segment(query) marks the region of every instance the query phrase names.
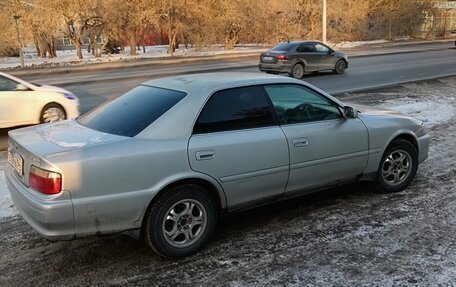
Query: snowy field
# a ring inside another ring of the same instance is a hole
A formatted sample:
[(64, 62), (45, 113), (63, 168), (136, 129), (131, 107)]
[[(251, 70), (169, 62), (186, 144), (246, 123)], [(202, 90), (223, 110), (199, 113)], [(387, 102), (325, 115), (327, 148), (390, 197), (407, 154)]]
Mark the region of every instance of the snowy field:
[[(25, 65), (28, 67), (55, 67), (81, 65), (137, 60), (145, 59), (168, 58), (171, 56), (167, 53), (168, 45), (161, 46), (146, 46), (146, 53), (143, 53), (142, 46), (135, 57), (130, 55), (130, 48), (126, 47), (125, 54), (113, 54), (109, 55), (105, 54), (98, 58), (94, 56), (85, 49), (82, 50), (83, 56), (82, 60), (77, 57), (75, 50), (57, 51), (57, 57), (50, 59), (36, 57), (36, 53), (29, 53), (25, 55)], [(233, 50), (224, 50), (223, 46), (219, 45), (204, 47), (202, 51), (196, 51), (192, 48), (185, 48), (183, 44), (176, 51), (173, 56), (176, 57), (193, 57), (250, 53), (260, 53), (267, 49), (265, 46), (249, 44), (236, 46)], [(20, 67), (19, 58), (13, 57), (4, 57), (0, 59), (0, 70)]]
[[(64, 242), (51, 243), (38, 236), (14, 211), (4, 184), (4, 177), (0, 167), (0, 246), (0, 286), (75, 286), (86, 285), (109, 286), (348, 286), (456, 286), (456, 245), (454, 239), (456, 232), (456, 77), (411, 84), (406, 84), (384, 90), (358, 94), (347, 94), (340, 97), (343, 101), (396, 110), (423, 120), (432, 139), (429, 158), (420, 166), (415, 180), (405, 191), (393, 194), (376, 194), (368, 184), (353, 184), (232, 216), (223, 221), (212, 243), (198, 254), (175, 261), (164, 260), (149, 252), (142, 243), (123, 234)], [(0, 164), (5, 165), (5, 153), (0, 153)]]

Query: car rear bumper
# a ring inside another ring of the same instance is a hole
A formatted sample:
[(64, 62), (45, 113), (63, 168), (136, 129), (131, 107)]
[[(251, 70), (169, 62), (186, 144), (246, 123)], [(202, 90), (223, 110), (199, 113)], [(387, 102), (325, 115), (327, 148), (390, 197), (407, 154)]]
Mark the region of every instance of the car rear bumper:
[(15, 207), (26, 221), (30, 225), (38, 232), (50, 240), (68, 240), (75, 237), (74, 226), (74, 217), (72, 200), (69, 192), (63, 191), (57, 195), (42, 195), (26, 186), (18, 177), (16, 173), (8, 163), (5, 169), (6, 177), (6, 182), (12, 198)]
[(279, 62), (277, 63), (259, 63), (259, 67), (260, 71), (265, 72), (269, 72), (286, 73), (290, 73), (292, 68), (292, 66), (291, 65), (286, 63)]

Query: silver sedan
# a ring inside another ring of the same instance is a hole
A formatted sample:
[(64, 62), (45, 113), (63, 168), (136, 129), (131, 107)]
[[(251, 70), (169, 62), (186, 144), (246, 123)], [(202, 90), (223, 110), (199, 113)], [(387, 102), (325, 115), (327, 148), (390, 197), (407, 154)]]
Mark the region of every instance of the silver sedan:
[(381, 192), (396, 192), (405, 189), (414, 178), (419, 164), (428, 157), (429, 138), (421, 121), (390, 111), (369, 110), (346, 105), (328, 94), (302, 81), (286, 77), (256, 74), (213, 73), (170, 77), (148, 81), (119, 97), (100, 106), (76, 120), (71, 120), (11, 131), (8, 152), (7, 184), (16, 207), (28, 223), (45, 237), (56, 240), (140, 229), (145, 242), (161, 256), (180, 257), (194, 253), (205, 245), (214, 234), (218, 218), (227, 213), (353, 181), (372, 181)]

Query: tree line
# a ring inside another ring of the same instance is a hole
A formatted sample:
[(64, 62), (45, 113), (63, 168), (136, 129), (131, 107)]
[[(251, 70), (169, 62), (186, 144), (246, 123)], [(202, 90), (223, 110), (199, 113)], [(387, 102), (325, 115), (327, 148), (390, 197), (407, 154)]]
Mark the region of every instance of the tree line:
[[(76, 50), (78, 57), (82, 58), (83, 37), (89, 37), (93, 52), (97, 57), (108, 43), (118, 43), (122, 47), (127, 46), (136, 47), (138, 43), (138, 36), (145, 31), (155, 31), (166, 36), (169, 44), (168, 54), (172, 54), (179, 42), (200, 51), (205, 45), (222, 43), (226, 49), (232, 49), (236, 43), (251, 43), (274, 44), (282, 41), (300, 39), (320, 39), (322, 30), (322, 0), (317, 0), (3, 0), (0, 4), (0, 48), (0, 55), (7, 55), (18, 51), (18, 44), (15, 17), (20, 16), (17, 23), (23, 42), (34, 45), (40, 57), (56, 57), (55, 38), (63, 36), (70, 39)], [(401, 36), (414, 37), (423, 37), (422, 30), (435, 12), (431, 1), (399, 0), (327, 0), (327, 22), (328, 40), (332, 42), (380, 39), (390, 39)], [(131, 47), (130, 54), (135, 55), (138, 51)], [(103, 40), (102, 44), (96, 43), (101, 36)]]

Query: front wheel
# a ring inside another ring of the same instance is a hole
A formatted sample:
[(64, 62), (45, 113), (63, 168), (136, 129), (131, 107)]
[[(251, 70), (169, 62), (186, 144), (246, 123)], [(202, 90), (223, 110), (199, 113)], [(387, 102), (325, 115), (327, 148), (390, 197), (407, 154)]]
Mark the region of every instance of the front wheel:
[(296, 63), (292, 68), (292, 72), (291, 70), (290, 76), (291, 76), (297, 79), (301, 79), (304, 75), (305, 69), (303, 65), (299, 63)]
[(338, 60), (336, 63), (335, 67), (333, 71), (337, 74), (343, 74), (345, 71), (347, 66), (345, 61), (343, 60)]
[(49, 123), (64, 120), (66, 119), (66, 115), (65, 111), (61, 105), (54, 103), (50, 103), (45, 106), (42, 111), (40, 117), (40, 123)]
[(377, 190), (381, 192), (396, 192), (401, 191), (408, 186), (416, 175), (418, 164), (418, 153), (416, 148), (410, 142), (403, 140), (396, 140), (390, 144), (386, 150), (381, 160), (375, 182)]
[(195, 185), (180, 185), (168, 191), (153, 204), (149, 209), (145, 217), (142, 233), (145, 243), (161, 256), (174, 258), (186, 256), (196, 252), (204, 246), (211, 238), (215, 232), (217, 217), (216, 205), (205, 189)]

